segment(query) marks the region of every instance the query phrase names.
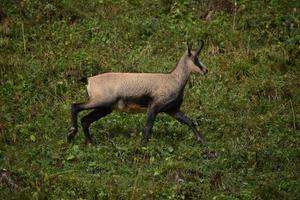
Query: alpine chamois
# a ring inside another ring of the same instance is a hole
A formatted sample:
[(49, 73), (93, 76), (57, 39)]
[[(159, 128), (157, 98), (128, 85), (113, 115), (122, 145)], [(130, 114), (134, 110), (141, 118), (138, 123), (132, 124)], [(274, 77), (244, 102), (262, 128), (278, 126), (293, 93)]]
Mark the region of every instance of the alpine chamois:
[(158, 113), (163, 112), (168, 114), (180, 122), (191, 128), (199, 142), (205, 143), (203, 136), (197, 129), (194, 123), (179, 110), (182, 103), (185, 86), (192, 72), (196, 72), (205, 75), (208, 71), (206, 66), (200, 62), (198, 57), (205, 43), (201, 40), (201, 44), (196, 51), (192, 51), (192, 45), (187, 42), (187, 49), (178, 62), (174, 70), (170, 73), (165, 74), (161, 73), (104, 73), (88, 78), (88, 82), (87, 89), (89, 97), (89, 101), (82, 103), (74, 103), (71, 107), (71, 117), (72, 125), (69, 131), (67, 138), (69, 142), (74, 139), (78, 129), (77, 120), (78, 113), (83, 110), (94, 109), (90, 113), (83, 117), (81, 121), (87, 144), (91, 143), (92, 139), (89, 130), (90, 124), (111, 113), (114, 108), (128, 112), (132, 111), (143, 110), (147, 112), (147, 120), (143, 135), (144, 141), (148, 141), (156, 117)]

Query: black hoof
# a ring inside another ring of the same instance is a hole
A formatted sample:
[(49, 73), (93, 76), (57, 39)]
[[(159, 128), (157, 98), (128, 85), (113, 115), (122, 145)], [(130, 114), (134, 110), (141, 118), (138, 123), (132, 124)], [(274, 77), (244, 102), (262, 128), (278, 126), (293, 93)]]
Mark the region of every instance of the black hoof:
[(68, 143), (70, 143), (74, 140), (75, 136), (75, 134), (70, 133), (67, 135), (67, 139)]
[(143, 145), (146, 145), (148, 143), (149, 139), (147, 138), (143, 138), (141, 141), (142, 146)]
[(84, 144), (89, 146), (93, 144), (92, 140), (90, 139), (85, 139)]
[(215, 158), (217, 157), (215, 156), (217, 156), (215, 152), (213, 151), (205, 150), (207, 151), (203, 152), (203, 157), (209, 160), (211, 160)]
[(72, 129), (71, 127), (68, 133), (67, 138), (68, 143), (72, 142), (74, 140), (77, 130), (76, 129), (72, 127)]
[(202, 138), (201, 137), (197, 137), (197, 139), (196, 139), (198, 143), (200, 143), (204, 145), (206, 145), (206, 141)]

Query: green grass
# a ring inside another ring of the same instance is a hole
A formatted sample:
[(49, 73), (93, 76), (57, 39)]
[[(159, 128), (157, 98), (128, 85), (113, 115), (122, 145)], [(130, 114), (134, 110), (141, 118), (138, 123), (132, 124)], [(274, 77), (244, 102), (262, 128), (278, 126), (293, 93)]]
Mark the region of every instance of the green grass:
[[(13, 191), (5, 184), (0, 185), (0, 197), (4, 199), (212, 199), (300, 199), (299, 130), (300, 104), (299, 83), (300, 23), (298, 1), (237, 1), (237, 9), (231, 0), (214, 1), (181, 1), (167, 0), (151, 1), (73, 0), (56, 1), (20, 0), (13, 2), (6, 0), (0, 1), (0, 170), (10, 171), (17, 179), (19, 190)], [(218, 155), (213, 161), (205, 158), (203, 146), (196, 143), (191, 130), (163, 114), (159, 115), (155, 124), (152, 138), (146, 146), (141, 144), (141, 132), (145, 123), (145, 114), (133, 115), (115, 112), (91, 126), (95, 143), (92, 147), (82, 144), (84, 137), (81, 128), (74, 144), (66, 144), (66, 135), (70, 125), (70, 106), (72, 102), (86, 101), (87, 97), (84, 84), (80, 80), (85, 77), (104, 72), (167, 72), (172, 70), (185, 50), (187, 40), (195, 43), (199, 39), (204, 39), (205, 45), (201, 55), (201, 61), (208, 66), (209, 72), (206, 77), (194, 75), (186, 88), (182, 110), (195, 121), (207, 140), (210, 148)], [(211, 18), (205, 15), (211, 10)]]

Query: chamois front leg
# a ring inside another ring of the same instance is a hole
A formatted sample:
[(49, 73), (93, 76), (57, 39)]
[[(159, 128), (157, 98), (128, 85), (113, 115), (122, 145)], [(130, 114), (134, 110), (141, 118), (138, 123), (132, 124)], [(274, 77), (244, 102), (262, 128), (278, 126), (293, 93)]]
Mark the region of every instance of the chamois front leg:
[(152, 128), (154, 124), (155, 119), (158, 112), (157, 113), (157, 108), (153, 106), (148, 108), (147, 116), (147, 120), (146, 125), (144, 131), (143, 140), (144, 142), (148, 142), (149, 139), (151, 135)]
[(180, 111), (173, 113), (167, 113), (176, 119), (178, 121), (182, 123), (187, 125), (190, 129), (191, 128), (196, 137), (196, 139), (197, 141), (202, 143), (202, 144), (206, 145), (206, 141), (205, 141), (203, 136), (197, 129), (195, 125), (191, 119), (186, 116)]

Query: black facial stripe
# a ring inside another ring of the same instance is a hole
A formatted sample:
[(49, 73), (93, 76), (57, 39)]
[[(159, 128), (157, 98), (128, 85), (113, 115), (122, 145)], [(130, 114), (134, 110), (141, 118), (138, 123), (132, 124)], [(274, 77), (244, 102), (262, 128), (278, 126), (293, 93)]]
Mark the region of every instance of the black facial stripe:
[(202, 71), (203, 69), (203, 68), (199, 61), (200, 60), (196, 57), (194, 57), (193, 62), (196, 66), (198, 66)]

